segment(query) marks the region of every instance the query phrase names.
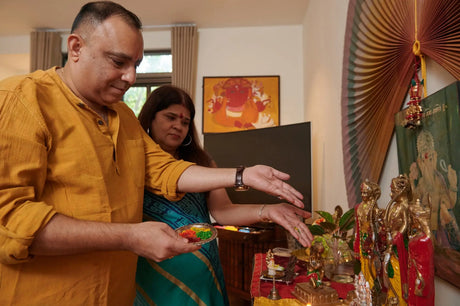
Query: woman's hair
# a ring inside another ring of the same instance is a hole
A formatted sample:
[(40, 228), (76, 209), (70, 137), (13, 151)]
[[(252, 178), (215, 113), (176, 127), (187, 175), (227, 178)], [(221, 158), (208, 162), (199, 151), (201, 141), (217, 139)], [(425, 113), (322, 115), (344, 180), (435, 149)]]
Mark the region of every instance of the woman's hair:
[(98, 1), (96, 2), (90, 2), (86, 4), (81, 8), (74, 21), (71, 28), (71, 34), (82, 25), (91, 25), (94, 27), (100, 24), (108, 18), (112, 16), (119, 16), (123, 18), (126, 23), (132, 26), (137, 29), (142, 30), (142, 24), (139, 18), (133, 13), (122, 6), (118, 4), (111, 1)]
[(194, 122), (195, 110), (194, 104), (191, 98), (184, 90), (172, 85), (165, 85), (156, 89), (150, 94), (140, 112), (138, 118), (143, 129), (152, 137), (149, 131), (152, 122), (158, 112), (168, 108), (170, 106), (175, 104), (182, 105), (190, 111), (190, 121), (188, 133), (184, 140), (184, 144), (177, 149), (179, 158), (188, 161), (196, 163), (202, 166), (211, 166), (212, 162), (210, 157), (202, 148), (199, 142), (196, 129)]

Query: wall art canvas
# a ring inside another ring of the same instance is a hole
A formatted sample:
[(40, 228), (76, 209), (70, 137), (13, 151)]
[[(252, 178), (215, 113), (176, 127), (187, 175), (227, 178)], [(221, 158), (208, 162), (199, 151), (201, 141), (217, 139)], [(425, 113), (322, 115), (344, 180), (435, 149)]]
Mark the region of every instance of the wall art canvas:
[(277, 126), (279, 126), (279, 112), (280, 80), (279, 76), (234, 76), (230, 77), (203, 77), (203, 133), (216, 133), (247, 130)]
[(431, 225), (432, 237), (435, 247), (435, 268), (437, 276), (446, 280), (460, 288), (460, 233), (459, 229), (460, 217), (459, 175), (460, 165), (460, 117), (459, 108), (460, 82), (458, 81), (421, 100), (421, 104), (423, 111), (421, 126), (416, 128), (404, 128), (405, 110), (398, 112), (395, 117), (399, 171), (409, 176), (415, 196), (421, 200), (422, 205), (431, 205)]

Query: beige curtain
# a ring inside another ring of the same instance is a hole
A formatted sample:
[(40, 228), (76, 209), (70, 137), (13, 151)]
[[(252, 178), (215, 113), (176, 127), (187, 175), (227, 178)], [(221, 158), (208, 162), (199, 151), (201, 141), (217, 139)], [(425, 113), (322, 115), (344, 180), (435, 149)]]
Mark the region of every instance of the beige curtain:
[(54, 66), (61, 66), (62, 62), (61, 43), (61, 36), (59, 32), (41, 31), (31, 32), (30, 39), (31, 37), (30, 70), (30, 71), (34, 71), (38, 69), (45, 70)]
[(195, 92), (197, 58), (197, 31), (196, 26), (174, 26), (171, 33), (172, 45), (171, 54), (172, 52), (172, 66), (173, 70), (172, 77), (172, 84), (181, 88), (189, 93), (193, 99)]

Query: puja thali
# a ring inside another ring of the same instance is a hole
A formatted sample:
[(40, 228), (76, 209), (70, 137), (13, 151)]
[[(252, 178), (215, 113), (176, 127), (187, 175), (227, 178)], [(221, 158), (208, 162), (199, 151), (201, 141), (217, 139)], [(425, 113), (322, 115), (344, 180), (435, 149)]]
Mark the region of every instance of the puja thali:
[(187, 239), (188, 239), (189, 243), (192, 243), (196, 245), (201, 245), (209, 242), (213, 240), (217, 237), (217, 230), (211, 224), (203, 223), (195, 223), (180, 227), (175, 230), (179, 235)]

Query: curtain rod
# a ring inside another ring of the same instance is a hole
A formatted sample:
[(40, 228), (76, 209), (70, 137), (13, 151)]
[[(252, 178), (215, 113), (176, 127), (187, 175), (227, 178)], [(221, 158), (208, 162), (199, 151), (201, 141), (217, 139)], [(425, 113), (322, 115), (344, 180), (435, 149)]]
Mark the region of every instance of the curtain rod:
[[(194, 23), (175, 23), (177, 24), (159, 25), (147, 25), (142, 27), (143, 30), (157, 29), (162, 28), (170, 28), (182, 26), (196, 26), (196, 24)], [(35, 31), (52, 32), (56, 32), (69, 33), (70, 31), (70, 29), (62, 29), (44, 28), (36, 28)]]

